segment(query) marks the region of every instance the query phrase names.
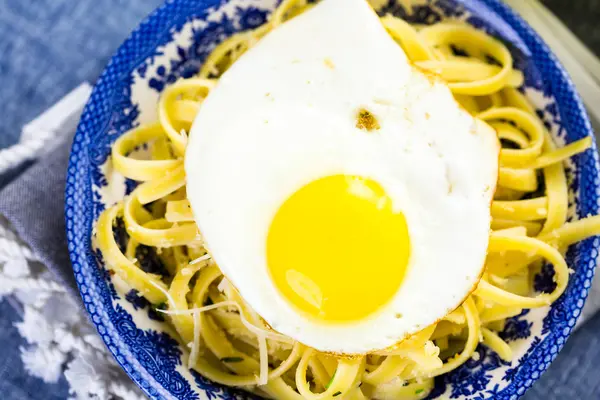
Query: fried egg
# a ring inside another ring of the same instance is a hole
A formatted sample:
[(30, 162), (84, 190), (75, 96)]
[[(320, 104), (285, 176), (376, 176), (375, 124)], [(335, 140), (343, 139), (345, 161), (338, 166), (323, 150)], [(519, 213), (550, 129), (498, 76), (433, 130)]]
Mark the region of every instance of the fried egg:
[(486, 257), (490, 226), (490, 204), (497, 180), (499, 143), (493, 130), (461, 109), (444, 83), (413, 68), (400, 46), (388, 34), (366, 0), (325, 0), (266, 35), (224, 74), (204, 102), (193, 125), (185, 157), (188, 195), (198, 227), (215, 262), (244, 299), (273, 329), (317, 350), (342, 354), (362, 354), (394, 345), (445, 316), (463, 302), (479, 281)]

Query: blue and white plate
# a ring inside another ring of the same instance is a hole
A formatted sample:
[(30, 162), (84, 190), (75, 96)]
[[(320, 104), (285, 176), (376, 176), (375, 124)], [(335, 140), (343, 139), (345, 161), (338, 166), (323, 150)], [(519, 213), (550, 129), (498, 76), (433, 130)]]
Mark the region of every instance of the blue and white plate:
[[(244, 392), (220, 386), (187, 369), (180, 361), (184, 350), (174, 339), (162, 317), (153, 311), (145, 299), (129, 289), (118, 277), (109, 275), (91, 242), (92, 224), (105, 207), (124, 197), (134, 186), (113, 171), (110, 159), (110, 146), (120, 135), (137, 125), (157, 120), (156, 104), (160, 91), (179, 78), (193, 76), (215, 45), (236, 32), (254, 28), (264, 23), (279, 0), (171, 0), (151, 14), (130, 36), (118, 50), (101, 76), (83, 113), (73, 145), (68, 172), (65, 209), (70, 257), (84, 303), (103, 340), (127, 373), (152, 399), (249, 399), (255, 397)], [(513, 348), (515, 359), (508, 364), (484, 346), (479, 346), (477, 355), (460, 368), (437, 380), (431, 398), (482, 399), (518, 399), (551, 363), (571, 332), (584, 304), (598, 258), (600, 238), (592, 238), (571, 247), (566, 260), (575, 271), (563, 296), (550, 307), (522, 313), (508, 322), (502, 336)], [(516, 60), (516, 66), (526, 73), (526, 94), (534, 104), (556, 141), (560, 145), (593, 135), (586, 113), (570, 79), (547, 47), (529, 26), (498, 0), (413, 0), (413, 8), (405, 9), (393, 0), (374, 0), (381, 13), (393, 13), (412, 22), (430, 24), (446, 19), (459, 19), (485, 30), (508, 44)], [(570, 219), (598, 213), (600, 193), (598, 156), (595, 148), (575, 157), (568, 164), (568, 179), (570, 191)], [(552, 268), (546, 266), (535, 281), (538, 290), (552, 285)]]

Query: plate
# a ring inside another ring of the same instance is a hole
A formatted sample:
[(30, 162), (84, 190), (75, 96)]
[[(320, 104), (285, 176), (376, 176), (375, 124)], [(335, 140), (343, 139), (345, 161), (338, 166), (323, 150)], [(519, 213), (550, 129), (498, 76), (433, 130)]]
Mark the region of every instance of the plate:
[[(179, 78), (193, 76), (216, 44), (232, 34), (260, 26), (277, 4), (277, 0), (171, 0), (153, 12), (130, 36), (117, 51), (99, 79), (83, 113), (73, 144), (68, 171), (65, 206), (68, 246), (75, 276), (86, 308), (101, 337), (118, 362), (136, 383), (153, 399), (250, 399), (256, 397), (245, 392), (221, 386), (184, 367), (181, 356), (185, 351), (173, 337), (172, 330), (139, 294), (131, 290), (117, 277), (109, 274), (91, 240), (94, 222), (105, 207), (124, 197), (135, 185), (114, 172), (109, 156), (111, 144), (122, 134), (135, 126), (156, 120), (156, 104), (160, 91)], [(428, 398), (478, 399), (518, 399), (548, 367), (568, 338), (581, 312), (597, 264), (600, 239), (596, 237), (574, 245), (568, 251), (567, 262), (575, 271), (563, 296), (550, 307), (524, 312), (508, 321), (501, 335), (512, 346), (515, 357), (511, 363), (505, 362), (484, 346), (479, 346), (475, 356), (458, 369), (436, 380), (434, 390)], [(392, 13), (411, 22), (429, 24), (450, 18), (464, 21), (493, 35), (508, 44), (516, 63), (526, 76), (525, 93), (532, 102), (557, 143), (562, 145), (593, 134), (583, 106), (567, 74), (543, 42), (529, 26), (498, 0), (415, 0), (405, 9), (407, 1), (377, 0), (374, 4), (381, 13)], [(595, 148), (573, 158), (567, 164), (571, 220), (598, 213), (600, 192), (598, 155)], [(552, 266), (545, 266), (535, 278), (536, 289), (542, 290), (552, 285)]]

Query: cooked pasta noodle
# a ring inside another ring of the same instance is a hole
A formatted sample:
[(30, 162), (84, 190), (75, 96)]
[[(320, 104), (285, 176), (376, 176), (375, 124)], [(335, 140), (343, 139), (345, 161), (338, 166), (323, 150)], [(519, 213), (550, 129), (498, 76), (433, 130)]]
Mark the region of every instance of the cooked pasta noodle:
[[(318, 352), (271, 330), (230, 285), (204, 248), (185, 195), (186, 178), (182, 160), (187, 142), (187, 133), (201, 104), (221, 74), (266, 33), (288, 19), (303, 12), (309, 6), (303, 0), (285, 0), (274, 13), (269, 22), (255, 30), (234, 35), (216, 47), (196, 78), (178, 81), (164, 91), (158, 105), (159, 122), (136, 128), (124, 134), (113, 145), (111, 158), (114, 168), (125, 177), (142, 183), (125, 199), (104, 211), (96, 223), (96, 242), (109, 268), (166, 314), (183, 342), (190, 350), (187, 365), (218, 383), (239, 387), (276, 399), (417, 399), (426, 397), (433, 387), (433, 378), (454, 370), (471, 357), (479, 343), (489, 347), (505, 360), (511, 360), (512, 350), (499, 334), (506, 319), (519, 314), (523, 309), (547, 306), (563, 293), (568, 283), (569, 269), (562, 254), (568, 245), (600, 233), (600, 217), (592, 217), (566, 224), (568, 199), (564, 160), (589, 148), (592, 138), (586, 138), (558, 149), (526, 98), (518, 89), (523, 83), (523, 74), (514, 68), (510, 52), (501, 42), (467, 25), (446, 22), (424, 27), (415, 27), (389, 14), (381, 19), (383, 25), (416, 66), (445, 80), (460, 104), (471, 114), (485, 121), (495, 129), (502, 144), (498, 187), (491, 209), (493, 220), (485, 271), (479, 285), (460, 307), (438, 322), (392, 348), (353, 358), (336, 357)], [(534, 293), (531, 276), (541, 259), (554, 266), (556, 287), (549, 293)], [(168, 273), (162, 275), (145, 272), (136, 256), (139, 246), (155, 248)], [(125, 249), (120, 247), (112, 231), (123, 221), (130, 239)], [(134, 149), (145, 144), (151, 145), (151, 159), (135, 159), (132, 154)], [(545, 185), (545, 193), (539, 194), (539, 185)]]

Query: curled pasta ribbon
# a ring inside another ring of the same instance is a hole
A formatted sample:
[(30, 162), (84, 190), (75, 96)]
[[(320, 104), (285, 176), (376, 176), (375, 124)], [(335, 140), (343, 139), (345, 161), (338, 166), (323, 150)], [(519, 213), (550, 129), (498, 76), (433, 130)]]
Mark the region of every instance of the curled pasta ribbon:
[(564, 248), (593, 236), (600, 235), (600, 216), (593, 216), (578, 221), (567, 223), (556, 229), (548, 233), (542, 234), (537, 238), (557, 248)]
[(484, 310), (480, 315), (481, 323), (485, 325), (495, 321), (504, 320), (518, 315), (522, 312), (522, 308), (513, 306), (495, 305)]
[[(448, 85), (453, 93), (474, 96), (481, 96), (493, 94), (507, 86), (513, 72), (513, 59), (507, 48), (499, 41), (469, 26), (453, 23), (439, 23), (422, 29), (419, 33), (432, 47), (455, 45), (466, 50), (470, 54), (483, 60), (490, 55), (502, 65), (493, 76), (470, 82), (465, 80), (467, 73), (461, 82), (449, 82)], [(437, 68), (451, 70), (454, 68), (446, 67), (445, 61), (438, 61)]]
[[(563, 225), (566, 221), (567, 216), (568, 198), (566, 176), (562, 163), (556, 162), (546, 166), (547, 162), (543, 156), (530, 161), (534, 167), (538, 166), (543, 167), (543, 173), (546, 186), (546, 195), (548, 199), (548, 215), (540, 233), (545, 234)], [(542, 122), (538, 119), (533, 107), (522, 93), (512, 88), (506, 88), (501, 91), (507, 106), (516, 108), (521, 110), (528, 114), (537, 121), (538, 126), (542, 128), (543, 140), (542, 150), (547, 155), (553, 154), (552, 157), (556, 157), (556, 147), (548, 131), (544, 128)], [(540, 165), (536, 165), (539, 159), (541, 159)], [(584, 141), (581, 145), (586, 145)]]
[(512, 350), (508, 344), (503, 340), (494, 332), (486, 328), (481, 328), (481, 331), (483, 339), (483, 344), (487, 346), (496, 352), (503, 360), (508, 361), (512, 360)]
[(170, 222), (174, 223), (179, 222), (190, 222), (194, 221), (193, 215), (189, 201), (187, 200), (183, 200), (169, 201), (166, 206), (165, 219)]
[[(190, 290), (189, 285), (192, 278), (200, 269), (203, 265), (199, 263), (193, 265), (189, 265), (179, 270), (173, 279), (169, 288), (168, 292), (170, 296), (169, 301), (169, 308), (179, 311), (183, 311), (188, 310), (188, 304), (186, 296)], [(195, 327), (198, 323), (194, 323), (194, 315), (183, 313), (170, 316), (174, 326), (185, 343), (192, 343), (194, 340), (194, 331)]]
[(541, 155), (531, 166), (531, 168), (538, 169), (547, 167), (561, 162), (585, 151), (591, 147), (592, 143), (592, 137), (587, 137), (556, 150), (550, 151)]
[(146, 181), (155, 179), (162, 176), (166, 170), (170, 170), (182, 165), (182, 160), (174, 160), (170, 159), (158, 160), (139, 160), (127, 156), (138, 147), (144, 144), (165, 138), (165, 133), (160, 122), (148, 125), (143, 125), (133, 129), (123, 135), (113, 144), (111, 152), (112, 163), (117, 171), (127, 178), (139, 181)]
[(524, 270), (528, 271), (528, 267), (536, 260), (538, 259), (534, 253), (528, 254), (517, 251), (507, 251), (503, 252), (497, 252), (489, 253), (486, 262), (486, 272), (488, 272), (490, 276), (490, 282), (504, 282), (504, 278), (510, 277), (514, 279), (513, 275), (519, 274)]
[[(252, 386), (262, 383), (257, 379), (256, 372), (262, 367), (257, 360), (236, 349), (234, 345), (227, 338), (224, 331), (204, 312), (200, 317), (201, 334), (207, 347), (221, 362), (228, 369), (234, 373), (232, 374), (219, 371), (216, 375), (213, 371), (207, 370), (197, 363), (196, 368), (202, 373), (207, 373), (207, 377), (223, 384), (241, 386)], [(271, 371), (260, 388), (272, 394), (275, 398), (288, 399), (302, 399), (299, 395), (281, 379), (281, 375), (288, 371), (299, 359), (302, 348), (299, 344), (290, 354), (288, 358), (275, 370)], [(266, 353), (261, 353), (261, 357), (266, 357)]]
[(501, 201), (513, 201), (518, 200), (523, 198), (524, 194), (523, 192), (512, 189), (507, 188), (500, 186), (496, 186), (496, 190), (493, 199)]
[(434, 332), (432, 335), (431, 339), (437, 341), (442, 338), (450, 336), (456, 336), (460, 334), (463, 330), (463, 324), (457, 324), (449, 321), (443, 320), (438, 323)]
[[(432, 60), (415, 62), (415, 65), (423, 69), (434, 73), (438, 75), (446, 82), (450, 84), (454, 83), (479, 82), (492, 79), (502, 72), (502, 68), (495, 65), (488, 64), (480, 60), (461, 57), (453, 57), (452, 59), (440, 60)], [(515, 70), (511, 70), (506, 81), (506, 85), (510, 87), (518, 87), (522, 86), (524, 79), (522, 72)], [(496, 106), (500, 103), (497, 93), (491, 93), (492, 100), (492, 104)]]
[(258, 384), (258, 380), (254, 374), (259, 371), (259, 364), (255, 359), (236, 349), (230, 341), (226, 339), (225, 332), (218, 327), (212, 318), (205, 313), (201, 314), (201, 321), (200, 326), (202, 326), (201, 333), (208, 349), (215, 354), (226, 368), (238, 375), (251, 375), (252, 379), (249, 380), (249, 384), (254, 385)]
[(546, 306), (550, 304), (558, 298), (565, 291), (568, 281), (569, 271), (565, 261), (560, 252), (541, 240), (527, 237), (506, 236), (493, 233), (490, 237), (489, 252), (497, 252), (510, 250), (522, 252), (526, 254), (534, 254), (543, 257), (554, 266), (555, 274), (554, 279), (556, 286), (553, 292), (548, 294), (544, 293), (532, 298), (515, 294), (499, 288), (491, 284), (485, 280), (481, 280), (475, 292), (477, 296), (501, 305), (510, 306), (514, 306), (522, 308), (534, 308)]
[(491, 212), (493, 218), (523, 221), (532, 221), (544, 219), (548, 216), (548, 200), (546, 196), (532, 199), (512, 201), (492, 201)]
[(186, 176), (183, 164), (169, 170), (164, 171), (161, 177), (145, 182), (137, 187), (135, 191), (138, 201), (143, 205), (153, 202), (169, 195), (184, 186), (186, 182)]
[[(547, 166), (543, 169), (543, 173), (546, 186), (546, 195), (548, 199), (548, 208), (549, 212), (540, 234), (544, 234), (560, 227), (564, 225), (567, 219), (568, 203), (569, 205), (567, 181), (564, 167), (561, 162)], [(548, 131), (544, 130), (545, 141), (544, 142), (544, 152), (550, 152), (557, 149)]]
[[(529, 138), (518, 128), (506, 122), (495, 121), (490, 123), (491, 127), (496, 130), (499, 139), (503, 140), (507, 140), (518, 145), (522, 149), (530, 146)], [(504, 165), (514, 165), (513, 158), (510, 153), (501, 153), (500, 161)], [(520, 165), (521, 160), (517, 159), (517, 165)], [(518, 152), (516, 156), (519, 156)]]
[(447, 314), (444, 318), (445, 321), (448, 321), (453, 323), (462, 325), (466, 323), (466, 317), (465, 313), (463, 309), (459, 307), (455, 310), (449, 314)]
[[(217, 303), (216, 307), (226, 307), (229, 309), (235, 310), (239, 316), (239, 319), (243, 326), (251, 333), (257, 336), (263, 336), (270, 340), (285, 344), (283, 345), (287, 350), (291, 349), (295, 341), (287, 336), (278, 333), (261, 323), (260, 326), (252, 324), (243, 313), (243, 310), (239, 303), (235, 301), (225, 299), (221, 303)], [(200, 307), (200, 309), (206, 308), (208, 307)]]
[[(499, 275), (497, 280), (495, 275), (490, 274), (490, 282), (493, 282), (497, 286), (503, 289), (522, 296), (528, 296), (531, 292), (531, 275), (530, 268), (523, 268), (509, 275)], [(529, 265), (534, 265), (535, 261)]]
[(454, 97), (461, 107), (463, 107), (467, 112), (473, 116), (475, 116), (480, 113), (480, 108), (477, 102), (474, 97), (463, 95), (456, 94)]
[(135, 191), (126, 199), (123, 212), (124, 221), (129, 235), (141, 244), (162, 248), (201, 243), (202, 240), (194, 223), (186, 223), (179, 225), (169, 223), (165, 220), (160, 220), (160, 228), (149, 228), (140, 224), (136, 216), (140, 209), (143, 209), (137, 197), (136, 191)]
[(208, 57), (203, 64), (199, 73), (199, 78), (207, 79), (220, 76), (236, 59), (248, 49), (253, 32), (247, 32), (245, 33), (238, 33), (228, 38), (217, 46)]
[(389, 382), (398, 376), (404, 381), (423, 376), (426, 372), (435, 370), (439, 368), (443, 365), (439, 357), (439, 350), (430, 340), (436, 328), (436, 323), (419, 332), (390, 349), (373, 353), (386, 356), (382, 363), (363, 375), (362, 380), (367, 383), (376, 386)]
[(209, 286), (216, 280), (222, 276), (221, 272), (216, 265), (211, 265), (204, 269), (197, 279), (193, 289), (192, 296), (192, 300), (195, 307), (202, 307), (207, 299)]
[(536, 115), (536, 110), (527, 99), (521, 92), (514, 88), (508, 87), (504, 87), (501, 92), (503, 98), (506, 106), (516, 108), (526, 112), (532, 115)]
[(390, 381), (401, 374), (409, 364), (410, 360), (400, 356), (388, 356), (376, 369), (371, 372), (364, 374), (362, 380), (367, 383), (376, 386)]
[(474, 352), (479, 342), (480, 334), (480, 325), (479, 314), (472, 297), (468, 297), (462, 305), (466, 319), (468, 331), (468, 335), (467, 340), (461, 353), (447, 360), (442, 367), (428, 374), (429, 377), (435, 377), (449, 372), (457, 368), (469, 359)]
[[(223, 331), (219, 331), (214, 323), (209, 323), (206, 314), (202, 314), (200, 323), (201, 331), (207, 347), (221, 362), (234, 372), (232, 373), (225, 372), (221, 367), (214, 366), (204, 357), (199, 357), (193, 368), (212, 381), (229, 386), (251, 388), (257, 386), (257, 375), (253, 372), (245, 373), (241, 371), (258, 371), (258, 365), (256, 360), (247, 356), (243, 353), (236, 351), (226, 337)], [(274, 398), (285, 400), (302, 400), (302, 397), (280, 377), (297, 363), (302, 347), (300, 345), (290, 353), (290, 358), (280, 365), (281, 369), (272, 371), (273, 375), (269, 380), (267, 385), (260, 387), (262, 391), (266, 392)], [(219, 358), (219, 354), (237, 354), (237, 356), (224, 356)]]
[(162, 160), (172, 160), (173, 158), (171, 151), (170, 145), (165, 134), (164, 137), (160, 137), (155, 140), (151, 148), (152, 161), (153, 160), (157, 161)]
[[(489, 98), (491, 102), (493, 108), (499, 108), (503, 106), (504, 105), (504, 101), (502, 96), (500, 92), (497, 92), (490, 95)], [(510, 83), (509, 83), (509, 84), (513, 85)], [(522, 85), (517, 85), (520, 86)]]
[(325, 367), (319, 358), (318, 354), (308, 360), (308, 368), (312, 374), (314, 385), (316, 390), (325, 390), (328, 386), (332, 376)]
[(333, 399), (338, 396), (348, 392), (358, 386), (361, 371), (364, 367), (365, 358), (361, 357), (350, 359), (339, 359), (338, 366), (336, 372), (328, 387), (324, 392), (317, 394), (313, 393), (307, 380), (307, 373), (309, 366), (309, 360), (316, 355), (316, 351), (312, 349), (307, 349), (304, 353), (300, 361), (296, 370), (296, 382), (298, 390), (303, 397), (308, 400), (316, 400)]
[[(226, 368), (232, 370), (235, 374), (230, 374), (214, 367), (200, 357), (192, 364), (200, 372), (214, 381), (231, 386), (255, 386), (258, 382), (255, 373), (259, 368), (259, 363), (253, 358), (237, 350), (231, 342), (227, 340), (223, 331), (215, 323), (213, 319), (204, 313), (222, 307), (238, 306), (235, 302), (229, 301), (189, 310), (187, 306), (186, 295), (189, 290), (188, 284), (192, 276), (200, 269), (200, 272), (192, 296), (196, 305), (203, 304), (208, 296), (208, 289), (213, 282), (222, 276), (218, 268), (214, 264), (205, 268), (189, 266), (181, 270), (175, 278), (169, 291), (170, 310), (164, 312), (171, 316), (174, 323), (179, 324), (178, 332), (182, 332), (182, 326), (187, 332), (183, 336), (195, 338), (196, 333), (201, 333), (207, 348), (219, 359)], [(279, 398), (286, 399), (301, 399), (286, 383), (280, 381), (280, 376), (290, 370), (299, 360), (304, 348), (301, 344), (295, 343), (286, 359), (276, 368), (269, 372), (264, 390)], [(194, 334), (190, 333), (191, 323), (194, 328)]]
[(419, 35), (415, 28), (402, 19), (389, 15), (387, 15), (380, 20), (392, 38), (401, 46), (412, 62), (435, 60), (436, 58), (432, 48), (428, 46), (424, 39)]
[[(242, 353), (237, 351), (231, 343), (220, 343), (219, 338), (220, 334), (215, 335), (206, 324), (201, 322), (202, 329), (207, 331), (204, 337), (208, 348), (221, 359), (229, 360), (233, 357), (240, 359), (242, 364), (231, 365), (225, 364), (228, 368), (235, 370), (233, 372), (258, 370), (263, 365), (267, 365), (267, 351), (261, 352), (261, 361), (260, 365), (253, 359), (246, 356)], [(200, 273), (192, 294), (196, 306), (199, 306), (205, 302), (208, 295), (208, 290), (211, 283), (222, 276), (219, 270), (214, 266), (210, 266)], [(266, 377), (268, 381), (272, 382), (288, 371), (298, 360), (303, 349), (302, 345), (298, 343), (293, 346), (291, 353), (276, 369), (269, 372)], [(247, 328), (251, 327), (245, 318), (239, 303), (232, 301), (228, 301), (225, 305), (229, 306), (234, 305), (240, 310), (239, 318), (244, 322)], [(269, 389), (279, 395), (284, 395), (288, 390), (283, 388), (274, 383), (274, 387)], [(261, 335), (261, 332), (253, 329), (257, 336)], [(255, 385), (257, 379), (252, 375)]]
[(273, 13), (270, 20), (270, 28), (271, 30), (276, 28), (284, 22), (302, 13), (308, 9), (311, 6), (307, 4), (307, 0), (283, 0), (281, 3)]
[(409, 352), (418, 349), (422, 349), (430, 339), (434, 331), (435, 331), (436, 325), (434, 324), (418, 332), (413, 335), (390, 348), (383, 350), (372, 353), (379, 356), (398, 355), (405, 355)]
[(491, 230), (500, 230), (509, 228), (514, 227), (522, 227), (526, 229), (527, 236), (537, 236), (541, 230), (542, 224), (538, 222), (527, 221), (506, 219), (494, 217), (491, 223)]
[(501, 120), (506, 121), (510, 121), (514, 123), (527, 134), (529, 141), (529, 146), (521, 149), (509, 149), (503, 148), (500, 152), (500, 159), (503, 164), (513, 166), (526, 166), (532, 164), (541, 155), (545, 139), (544, 134), (545, 129), (539, 120), (534, 116), (522, 110), (512, 107), (503, 107), (501, 108), (493, 108), (478, 115), (479, 118), (488, 122)]
[(495, 235), (510, 236), (527, 236), (526, 233), (526, 229), (523, 227), (513, 227), (494, 232)]
[[(170, 140), (174, 151), (178, 157), (185, 155), (185, 148), (187, 144), (187, 136), (181, 134), (180, 132), (183, 126), (189, 126), (193, 120), (199, 108), (199, 103), (207, 96), (209, 92), (216, 84), (214, 80), (195, 78), (180, 80), (172, 86), (167, 87), (160, 97), (158, 108), (158, 115), (159, 121)], [(192, 104), (192, 100), (183, 98), (191, 92), (197, 93), (194, 99), (195, 106)], [(191, 112), (195, 107), (195, 112)], [(184, 123), (188, 125), (180, 125)]]
[(407, 382), (400, 380), (389, 382), (384, 385), (380, 385), (376, 387), (371, 398), (388, 400), (417, 399), (425, 399), (434, 388), (434, 379), (423, 378), (418, 381), (412, 382)]
[(96, 226), (98, 247), (104, 257), (106, 264), (110, 266), (121, 278), (145, 297), (153, 304), (161, 304), (167, 299), (163, 292), (156, 287), (167, 289), (158, 276), (148, 274), (142, 270), (123, 254), (119, 248), (114, 238), (113, 231), (113, 225), (117, 217), (123, 210), (123, 204), (119, 203), (103, 212), (100, 216)]
[(271, 29), (268, 23), (248, 32), (237, 33), (226, 39), (215, 48), (203, 64), (199, 73), (199, 77), (205, 79), (212, 77), (218, 77), (224, 72), (243, 54), (251, 47), (255, 44)]
[(500, 167), (498, 175), (498, 185), (503, 188), (523, 192), (532, 192), (536, 190), (538, 186), (536, 171), (532, 169), (519, 169)]

